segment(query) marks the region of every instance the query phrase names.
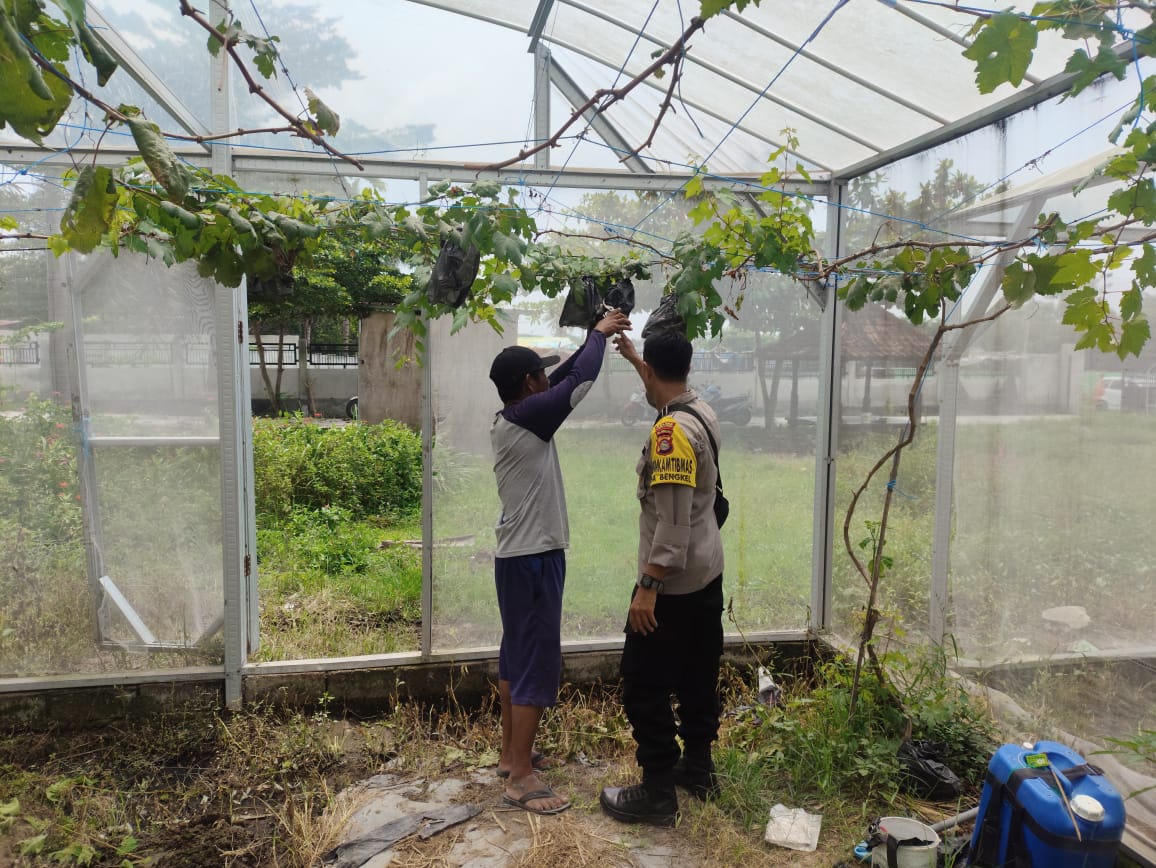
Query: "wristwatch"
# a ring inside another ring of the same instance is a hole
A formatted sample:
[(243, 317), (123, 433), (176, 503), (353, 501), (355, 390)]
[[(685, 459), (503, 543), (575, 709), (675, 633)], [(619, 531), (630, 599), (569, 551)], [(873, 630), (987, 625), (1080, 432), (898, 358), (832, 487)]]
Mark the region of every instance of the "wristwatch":
[(637, 584), (642, 588), (650, 590), (651, 589), (661, 592), (663, 582), (645, 573), (642, 573), (639, 578)]

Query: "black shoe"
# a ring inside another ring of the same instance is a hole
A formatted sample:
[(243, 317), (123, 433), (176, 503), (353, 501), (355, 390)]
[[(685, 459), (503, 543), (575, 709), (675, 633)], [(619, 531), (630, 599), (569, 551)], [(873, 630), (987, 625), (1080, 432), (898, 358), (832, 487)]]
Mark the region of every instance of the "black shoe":
[(619, 821), (633, 823), (645, 823), (660, 826), (673, 827), (679, 818), (677, 795), (673, 787), (668, 790), (649, 789), (645, 783), (628, 787), (607, 787), (602, 790), (600, 798), (601, 807), (609, 815)]
[(719, 793), (719, 784), (712, 764), (705, 768), (689, 765), (684, 758), (680, 758), (674, 768), (674, 780), (676, 785), (688, 791), (692, 796), (703, 801), (716, 797)]

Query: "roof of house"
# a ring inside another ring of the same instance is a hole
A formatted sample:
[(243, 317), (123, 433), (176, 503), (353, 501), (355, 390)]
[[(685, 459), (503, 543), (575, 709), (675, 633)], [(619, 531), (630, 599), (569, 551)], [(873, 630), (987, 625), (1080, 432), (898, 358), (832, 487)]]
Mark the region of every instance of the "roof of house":
[[(931, 333), (911, 324), (881, 305), (869, 304), (857, 311), (843, 311), (841, 325), (841, 356), (844, 361), (902, 362), (915, 365), (923, 359), (930, 345)], [(820, 351), (818, 323), (796, 334), (764, 346), (760, 355), (765, 359), (818, 359)]]

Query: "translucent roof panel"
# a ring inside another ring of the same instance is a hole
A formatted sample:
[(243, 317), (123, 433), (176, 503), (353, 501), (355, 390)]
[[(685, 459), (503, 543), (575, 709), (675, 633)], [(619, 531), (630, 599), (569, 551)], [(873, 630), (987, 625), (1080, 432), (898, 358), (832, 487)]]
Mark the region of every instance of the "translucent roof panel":
[[(693, 127), (689, 119), (700, 115), (720, 122), (721, 129), (706, 130), (690, 148), (686, 131), (658, 135), (646, 154), (660, 160), (682, 161), (697, 156), (723, 171), (759, 171), (787, 128), (800, 140), (799, 156), (811, 168), (836, 173), (994, 106), (1014, 92), (1008, 84), (985, 96), (975, 90), (973, 63), (962, 56), (975, 14), (921, 3), (817, 4), (808, 0), (785, 0), (714, 17), (691, 39), (688, 59), (673, 100), (674, 116), (665, 122)], [(699, 4), (655, 4), (647, 0), (543, 0), (539, 3), (498, 0), (413, 0), (526, 32), (528, 50), (536, 36), (556, 51), (560, 63), (586, 94), (623, 84), (652, 63), (655, 54), (677, 41)], [(671, 80), (650, 79), (606, 115), (635, 147), (649, 139), (657, 105)], [(1057, 36), (1042, 36), (1030, 75), (1020, 88), (1029, 88), (1062, 70), (1072, 47)], [(762, 145), (757, 156), (750, 153), (752, 141)], [(747, 141), (730, 141), (741, 130)], [(594, 63), (574, 63), (574, 55)]]

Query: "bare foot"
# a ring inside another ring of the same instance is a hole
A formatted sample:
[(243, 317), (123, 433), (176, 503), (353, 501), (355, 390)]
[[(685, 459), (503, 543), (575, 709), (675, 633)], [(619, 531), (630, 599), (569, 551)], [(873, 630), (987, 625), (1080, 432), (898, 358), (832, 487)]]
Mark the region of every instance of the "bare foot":
[(504, 802), (508, 805), (522, 808), (531, 812), (548, 814), (561, 812), (571, 805), (568, 799), (555, 793), (550, 787), (539, 779), (535, 773), (515, 780), (510, 780), (504, 794)]

